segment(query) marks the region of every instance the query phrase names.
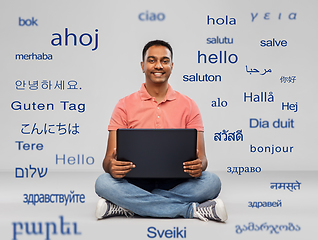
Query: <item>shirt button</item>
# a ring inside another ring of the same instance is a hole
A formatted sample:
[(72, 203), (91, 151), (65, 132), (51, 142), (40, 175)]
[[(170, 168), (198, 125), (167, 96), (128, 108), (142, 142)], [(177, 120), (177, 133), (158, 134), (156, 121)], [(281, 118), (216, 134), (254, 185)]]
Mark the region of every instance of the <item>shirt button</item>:
[(154, 101), (154, 99), (151, 100)]
[(157, 117), (160, 118), (160, 116)]

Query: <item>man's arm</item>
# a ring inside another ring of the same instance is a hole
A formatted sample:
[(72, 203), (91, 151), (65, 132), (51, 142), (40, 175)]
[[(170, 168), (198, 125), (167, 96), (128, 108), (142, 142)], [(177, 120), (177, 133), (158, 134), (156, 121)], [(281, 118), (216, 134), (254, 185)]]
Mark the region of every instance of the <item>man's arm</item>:
[(104, 171), (112, 175), (112, 177), (117, 178), (123, 178), (130, 170), (136, 166), (131, 162), (123, 161), (117, 161), (116, 146), (116, 131), (112, 130), (109, 133), (107, 148), (105, 157), (103, 161), (103, 167)]
[(202, 171), (205, 171), (207, 167), (207, 160), (205, 150), (204, 136), (204, 132), (197, 132), (197, 159), (192, 161), (188, 161), (183, 163), (184, 167), (184, 171), (188, 173), (190, 176), (195, 177), (200, 177), (202, 173)]

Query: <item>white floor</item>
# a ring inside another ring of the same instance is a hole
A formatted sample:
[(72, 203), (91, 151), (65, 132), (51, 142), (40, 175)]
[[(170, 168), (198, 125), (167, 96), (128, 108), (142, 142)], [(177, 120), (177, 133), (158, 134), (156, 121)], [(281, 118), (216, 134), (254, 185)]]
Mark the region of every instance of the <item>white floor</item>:
[[(226, 205), (229, 218), (226, 223), (221, 223), (210, 221), (206, 223), (195, 219), (164, 219), (115, 217), (97, 221), (94, 216), (95, 206), (98, 199), (94, 192), (94, 182), (99, 173), (95, 172), (85, 173), (56, 173), (52, 172), (43, 178), (27, 178), (21, 179), (15, 178), (14, 173), (1, 172), (0, 177), (1, 186), (0, 207), (1, 216), (0, 223), (1, 239), (5, 240), (18, 239), (46, 240), (51, 239), (139, 239), (181, 238), (192, 239), (266, 239), (317, 239), (317, 219), (318, 208), (316, 202), (318, 195), (317, 185), (318, 181), (318, 172), (274, 172), (246, 173), (241, 175), (217, 172), (223, 183), (223, 188), (220, 196)], [(35, 205), (24, 203), (24, 194), (68, 194), (71, 192), (85, 195), (85, 203), (70, 203), (66, 206), (61, 203), (39, 203)], [(274, 190), (270, 188), (270, 182), (295, 182), (296, 180), (301, 183), (300, 190), (290, 191), (286, 189)], [(282, 207), (265, 207), (255, 208), (248, 207), (249, 202), (277, 202), (279, 199), (282, 203)], [(34, 222), (36, 235), (32, 233), (32, 224)], [(157, 229), (161, 235), (164, 229), (167, 236), (159, 236)], [(61, 218), (64, 223), (61, 229)], [(179, 236), (175, 233), (179, 230)], [(54, 223), (56, 228), (54, 233)], [(42, 229), (38, 229), (41, 224)]]

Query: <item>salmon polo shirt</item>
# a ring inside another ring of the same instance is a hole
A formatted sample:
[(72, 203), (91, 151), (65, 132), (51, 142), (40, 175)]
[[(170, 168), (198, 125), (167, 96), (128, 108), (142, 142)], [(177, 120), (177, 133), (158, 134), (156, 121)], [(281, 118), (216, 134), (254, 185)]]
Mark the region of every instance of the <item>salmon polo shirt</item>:
[(193, 128), (198, 130), (196, 131), (204, 131), (201, 114), (195, 102), (188, 97), (172, 89), (169, 84), (165, 99), (159, 104), (154, 97), (150, 96), (143, 83), (140, 90), (119, 100), (112, 114), (108, 129), (109, 130), (116, 130), (119, 128)]

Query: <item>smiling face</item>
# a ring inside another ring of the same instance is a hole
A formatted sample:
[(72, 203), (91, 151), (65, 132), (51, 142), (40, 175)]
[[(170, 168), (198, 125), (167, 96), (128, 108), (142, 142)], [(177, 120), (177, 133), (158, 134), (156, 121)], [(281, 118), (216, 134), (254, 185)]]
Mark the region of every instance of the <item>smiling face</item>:
[(168, 48), (167, 48), (163, 46), (158, 46), (154, 45), (149, 48), (146, 53), (143, 62), (141, 62), (141, 66), (144, 73), (145, 73), (146, 83), (149, 82), (156, 83), (158, 84), (166, 82), (169, 78), (173, 67), (173, 65), (171, 57), (171, 53)]

